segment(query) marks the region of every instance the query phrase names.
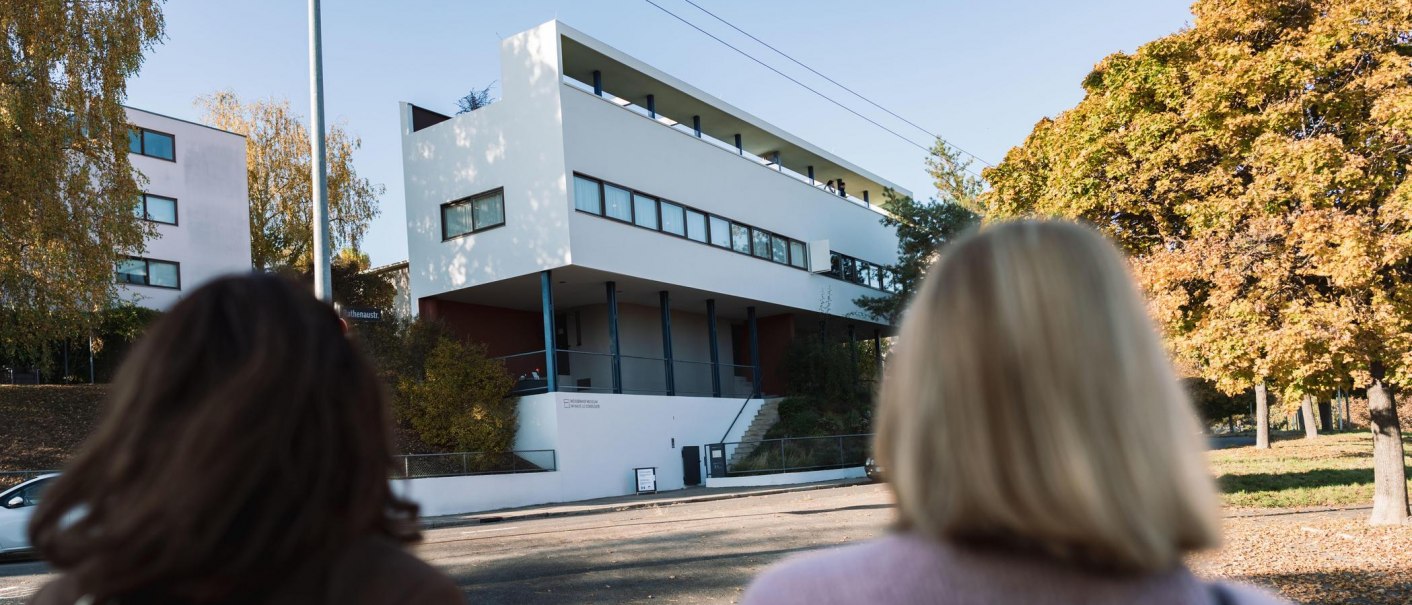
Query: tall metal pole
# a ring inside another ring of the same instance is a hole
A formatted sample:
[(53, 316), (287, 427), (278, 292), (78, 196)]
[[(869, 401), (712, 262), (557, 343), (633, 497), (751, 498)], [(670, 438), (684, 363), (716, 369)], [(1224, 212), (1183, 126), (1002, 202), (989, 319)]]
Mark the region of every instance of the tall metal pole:
[(311, 113), (310, 135), (311, 139), (311, 168), (313, 211), (314, 285), (316, 296), (325, 302), (332, 303), (332, 292), (329, 241), (329, 227), (327, 189), (327, 178), (323, 97), (319, 0), (309, 0)]

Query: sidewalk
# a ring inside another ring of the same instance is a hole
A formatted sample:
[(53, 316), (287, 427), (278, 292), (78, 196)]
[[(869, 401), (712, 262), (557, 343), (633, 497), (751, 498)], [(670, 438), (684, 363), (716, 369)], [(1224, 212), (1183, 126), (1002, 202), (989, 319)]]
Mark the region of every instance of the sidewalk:
[(651, 494), (621, 496), (565, 503), (558, 503), (471, 513), (422, 518), (420, 522), (422, 529), (434, 529), (506, 521), (584, 515), (692, 503), (707, 502), (746, 497), (809, 491), (866, 484), (871, 482), (866, 479), (845, 479), (831, 481), (785, 486), (722, 488), (695, 487)]

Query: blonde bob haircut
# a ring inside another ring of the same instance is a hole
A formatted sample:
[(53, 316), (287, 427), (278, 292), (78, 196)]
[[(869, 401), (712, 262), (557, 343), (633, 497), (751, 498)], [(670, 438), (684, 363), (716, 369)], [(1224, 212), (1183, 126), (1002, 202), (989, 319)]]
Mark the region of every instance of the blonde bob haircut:
[(954, 543), (1039, 554), (1081, 567), (1123, 573), (1159, 572), (1179, 565), (1186, 552), (1216, 545), (1219, 529), (1215, 487), (1205, 464), (1198, 420), (1178, 381), (1119, 252), (1094, 230), (1068, 221), (1017, 221), (997, 224), (952, 243), (932, 266), (905, 315), (881, 390), (875, 450), (898, 502), (900, 528)]

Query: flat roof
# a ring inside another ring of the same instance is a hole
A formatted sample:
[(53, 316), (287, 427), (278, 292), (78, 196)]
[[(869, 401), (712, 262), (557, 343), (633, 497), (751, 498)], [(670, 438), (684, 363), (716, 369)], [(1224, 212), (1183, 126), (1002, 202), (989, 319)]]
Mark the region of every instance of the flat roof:
[(128, 110), (136, 111), (151, 115), (205, 128), (232, 135), (247, 138), (246, 135), (201, 123), (172, 116), (148, 110), (130, 106), (125, 104), (121, 106)]
[(591, 85), (594, 71), (600, 72), (603, 91), (645, 107), (647, 94), (653, 95), (656, 114), (680, 123), (691, 124), (693, 116), (700, 116), (702, 133), (723, 141), (733, 141), (736, 134), (741, 135), (743, 150), (761, 157), (769, 157), (777, 151), (780, 155), (780, 164), (803, 175), (809, 166), (814, 166), (816, 180), (822, 182), (844, 178), (850, 193), (870, 191), (881, 197), (884, 187), (910, 197), (911, 191), (816, 146), (757, 117), (618, 50), (555, 19), (554, 23), (559, 35), (563, 75)]

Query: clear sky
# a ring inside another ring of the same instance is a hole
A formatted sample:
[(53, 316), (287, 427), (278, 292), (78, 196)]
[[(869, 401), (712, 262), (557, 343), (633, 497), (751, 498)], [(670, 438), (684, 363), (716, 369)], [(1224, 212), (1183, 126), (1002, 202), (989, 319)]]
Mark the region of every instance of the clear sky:
[[(363, 139), (355, 161), (360, 174), (386, 186), (379, 217), (373, 221), (363, 246), (375, 265), (405, 260), (406, 236), (397, 103), (402, 100), (451, 114), (458, 96), (499, 79), (498, 40), (555, 18), (925, 197), (931, 193), (923, 152), (759, 66), (641, 0), (445, 0), (323, 0), (323, 27), (326, 117)], [(1062, 112), (1082, 98), (1081, 80), (1101, 58), (1176, 31), (1190, 22), (1189, 0), (994, 0), (990, 1), (696, 0), (702, 6), (825, 74), (992, 163), (1022, 141), (1038, 119)], [(169, 0), (165, 5), (168, 39), (149, 54), (139, 75), (129, 83), (128, 105), (198, 121), (194, 98), (219, 89), (232, 89), (244, 99), (287, 98), (298, 111), (308, 112), (307, 3), (301, 0), (244, 0), (240, 2)], [(770, 52), (681, 0), (654, 1), (919, 143), (929, 144), (928, 137)]]

